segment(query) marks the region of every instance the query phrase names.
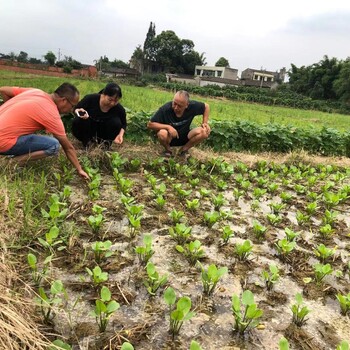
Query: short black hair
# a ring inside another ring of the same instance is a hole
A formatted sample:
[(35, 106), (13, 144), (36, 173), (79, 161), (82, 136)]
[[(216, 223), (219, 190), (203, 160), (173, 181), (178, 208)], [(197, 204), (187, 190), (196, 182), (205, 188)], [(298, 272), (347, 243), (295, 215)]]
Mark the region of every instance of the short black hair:
[(115, 96), (119, 99), (122, 98), (122, 93), (121, 89), (119, 85), (115, 83), (109, 83), (105, 86), (106, 87), (99, 92), (101, 94), (103, 94), (109, 96)]
[(66, 82), (62, 84), (54, 91), (58, 96), (62, 97), (66, 97), (70, 99), (74, 99), (79, 93), (78, 89), (73, 85), (67, 82)]

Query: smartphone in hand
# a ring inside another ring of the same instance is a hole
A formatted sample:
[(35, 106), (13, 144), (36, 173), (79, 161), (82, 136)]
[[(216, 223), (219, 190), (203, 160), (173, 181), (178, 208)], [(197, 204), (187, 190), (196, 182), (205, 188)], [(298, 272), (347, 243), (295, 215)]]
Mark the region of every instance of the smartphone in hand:
[(79, 117), (87, 116), (86, 117), (88, 116), (87, 112), (83, 111), (77, 111), (79, 110), (75, 111), (76, 115)]

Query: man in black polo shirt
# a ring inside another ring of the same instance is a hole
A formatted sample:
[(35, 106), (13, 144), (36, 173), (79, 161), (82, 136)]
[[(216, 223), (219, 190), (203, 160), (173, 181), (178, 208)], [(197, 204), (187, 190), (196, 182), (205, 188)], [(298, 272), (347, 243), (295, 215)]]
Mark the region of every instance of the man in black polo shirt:
[[(184, 91), (178, 91), (174, 96), (173, 101), (165, 104), (155, 113), (147, 125), (148, 128), (155, 131), (160, 143), (165, 149), (164, 156), (171, 157), (172, 155), (171, 146), (182, 146), (179, 153), (180, 156), (185, 156), (190, 148), (198, 144), (207, 138), (210, 133), (210, 128), (208, 124), (209, 114), (210, 109), (208, 104), (196, 101), (190, 101), (188, 92)], [(203, 115), (203, 120), (201, 126), (191, 129), (190, 128), (193, 118), (198, 115)]]

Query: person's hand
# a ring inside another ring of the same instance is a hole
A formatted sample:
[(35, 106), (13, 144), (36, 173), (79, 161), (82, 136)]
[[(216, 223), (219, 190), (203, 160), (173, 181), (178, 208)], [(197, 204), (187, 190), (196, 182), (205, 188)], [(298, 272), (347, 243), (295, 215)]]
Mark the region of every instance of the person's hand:
[(173, 139), (175, 138), (179, 138), (179, 136), (177, 130), (173, 127), (169, 125), (168, 129), (167, 130), (170, 135)]
[(209, 135), (211, 130), (209, 124), (207, 123), (202, 123), (202, 129), (203, 127), (206, 132), (208, 136)]
[(75, 110), (75, 114), (80, 118), (83, 119), (87, 119), (89, 118), (89, 114), (88, 113), (85, 109), (81, 108), (79, 108)]
[(86, 180), (89, 180), (90, 178), (88, 174), (82, 169), (80, 170), (78, 170), (78, 174)]
[(122, 135), (118, 135), (114, 140), (115, 143), (118, 144), (122, 144), (123, 142), (123, 136)]

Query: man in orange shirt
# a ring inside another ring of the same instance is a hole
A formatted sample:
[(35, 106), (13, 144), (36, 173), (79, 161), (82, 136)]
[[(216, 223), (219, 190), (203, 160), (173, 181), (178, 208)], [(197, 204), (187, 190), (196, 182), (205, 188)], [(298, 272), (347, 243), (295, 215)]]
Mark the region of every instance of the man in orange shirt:
[[(5, 103), (0, 106), (0, 154), (12, 156), (21, 164), (25, 163), (30, 160), (35, 160), (58, 154), (60, 143), (67, 157), (77, 170), (79, 175), (87, 179), (88, 175), (82, 168), (77, 157), (75, 149), (67, 137), (60, 115), (60, 113), (70, 113), (79, 101), (79, 92), (76, 87), (68, 83), (64, 83), (56, 89), (54, 93), (48, 94), (41, 90), (30, 88), (8, 87), (0, 87), (0, 92)], [(46, 130), (46, 132), (53, 134), (55, 138), (43, 135), (34, 134), (40, 130)]]

